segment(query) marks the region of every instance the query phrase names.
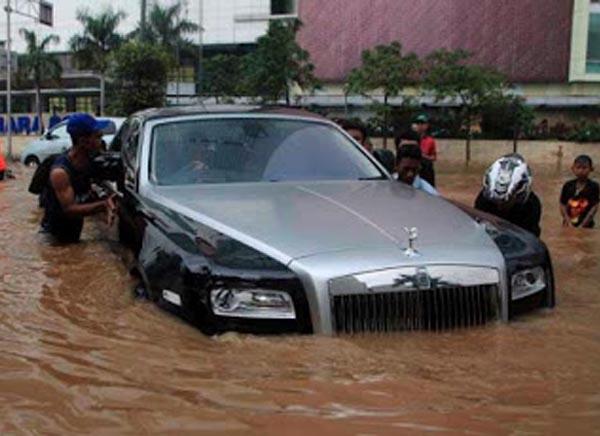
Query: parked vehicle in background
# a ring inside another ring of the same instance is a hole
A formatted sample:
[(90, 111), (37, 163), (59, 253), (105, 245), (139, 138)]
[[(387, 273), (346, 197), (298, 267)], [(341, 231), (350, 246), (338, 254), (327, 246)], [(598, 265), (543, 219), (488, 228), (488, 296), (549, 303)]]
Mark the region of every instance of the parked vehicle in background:
[(207, 332), (238, 330), (265, 332), (354, 333), (405, 330), (439, 330), (475, 326), (498, 320), (507, 321), (518, 312), (554, 305), (553, 273), (548, 250), (539, 239), (507, 222), (417, 190), (393, 180), (380, 163), (334, 123), (308, 112), (279, 108), (213, 106), (148, 110), (131, 115), (112, 144), (120, 149), (124, 173), (118, 185), (121, 192), (119, 238), (132, 247), (137, 258), (135, 267), (151, 300), (201, 326)]
[[(71, 139), (66, 130), (67, 121), (65, 120), (57, 124), (50, 129), (42, 136), (29, 142), (21, 154), (20, 161), (26, 165), (37, 165), (50, 155), (63, 153), (71, 147)], [(108, 119), (114, 123), (114, 129), (110, 130), (115, 133), (121, 127), (126, 118), (122, 117), (106, 117), (98, 119), (103, 120)], [(108, 146), (112, 141), (115, 135), (111, 133), (103, 136), (104, 141)]]

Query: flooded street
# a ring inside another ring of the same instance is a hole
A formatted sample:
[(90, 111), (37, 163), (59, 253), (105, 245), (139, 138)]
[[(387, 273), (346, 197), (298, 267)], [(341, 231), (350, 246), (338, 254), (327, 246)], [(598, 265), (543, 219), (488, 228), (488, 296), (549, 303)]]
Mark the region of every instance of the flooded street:
[[(34, 196), (26, 192), (31, 171), (17, 166), (17, 179), (0, 184), (0, 429), (0, 433), (189, 434), (254, 434), (258, 435), (467, 433), (472, 434), (600, 434), (600, 232), (561, 228), (557, 202), (560, 189), (568, 174), (566, 162), (560, 169), (551, 164), (535, 169), (535, 189), (544, 204), (542, 235), (552, 253), (557, 281), (557, 309), (532, 314), (506, 325), (494, 324), (478, 329), (439, 333), (412, 333), (355, 337), (266, 337), (231, 334), (210, 338), (150, 303), (133, 297), (133, 284), (113, 229), (107, 236), (102, 223), (87, 220), (82, 244), (66, 247), (51, 247), (36, 233), (40, 217)], [(442, 195), (471, 204), (479, 188), (483, 167), (475, 166), (465, 175), (460, 167), (447, 165), (437, 176)]]

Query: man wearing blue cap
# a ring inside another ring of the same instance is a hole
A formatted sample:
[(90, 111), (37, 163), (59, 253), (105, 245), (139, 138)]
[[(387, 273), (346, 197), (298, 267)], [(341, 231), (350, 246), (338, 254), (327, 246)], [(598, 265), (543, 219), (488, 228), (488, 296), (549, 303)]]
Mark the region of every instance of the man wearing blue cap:
[(49, 184), (44, 193), (44, 203), (45, 212), (42, 223), (43, 230), (51, 234), (60, 242), (70, 243), (79, 241), (85, 216), (106, 212), (109, 226), (112, 222), (116, 209), (114, 195), (106, 199), (89, 202), (91, 188), (90, 165), (92, 156), (102, 149), (102, 133), (110, 127), (110, 120), (99, 121), (87, 113), (74, 113), (67, 120), (67, 131), (71, 137), (73, 147), (66, 153), (56, 158), (50, 170)]

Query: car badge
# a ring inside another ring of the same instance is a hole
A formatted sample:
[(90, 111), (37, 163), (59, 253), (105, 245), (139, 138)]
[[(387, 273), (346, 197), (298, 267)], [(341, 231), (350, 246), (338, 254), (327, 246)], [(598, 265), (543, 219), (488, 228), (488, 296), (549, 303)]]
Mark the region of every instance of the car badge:
[(417, 242), (418, 236), (418, 229), (415, 227), (410, 228), (406, 227), (404, 229), (408, 236), (408, 248), (405, 249), (404, 252), (405, 255), (410, 258), (419, 257), (420, 253), (416, 250), (415, 245), (416, 240)]
[(415, 281), (416, 287), (421, 290), (431, 289), (432, 284), (430, 275), (425, 267), (419, 267), (416, 272)]

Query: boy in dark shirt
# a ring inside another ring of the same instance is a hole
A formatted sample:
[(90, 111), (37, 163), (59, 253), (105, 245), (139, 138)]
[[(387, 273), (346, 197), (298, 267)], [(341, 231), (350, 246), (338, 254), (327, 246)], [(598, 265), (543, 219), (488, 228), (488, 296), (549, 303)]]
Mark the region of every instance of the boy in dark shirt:
[(519, 154), (510, 154), (499, 159), (487, 170), (484, 180), (484, 185), (475, 201), (475, 208), (482, 211), (498, 216), (530, 232), (539, 237), (541, 232), (540, 223), (542, 208), (540, 200), (531, 189), (532, 180), (531, 171), (524, 159)]
[(598, 209), (600, 190), (598, 183), (589, 179), (589, 175), (593, 170), (592, 159), (587, 155), (580, 155), (575, 159), (571, 169), (576, 178), (565, 183), (563, 186), (560, 198), (560, 209), (563, 219), (563, 226), (568, 227), (594, 228), (594, 216)]

